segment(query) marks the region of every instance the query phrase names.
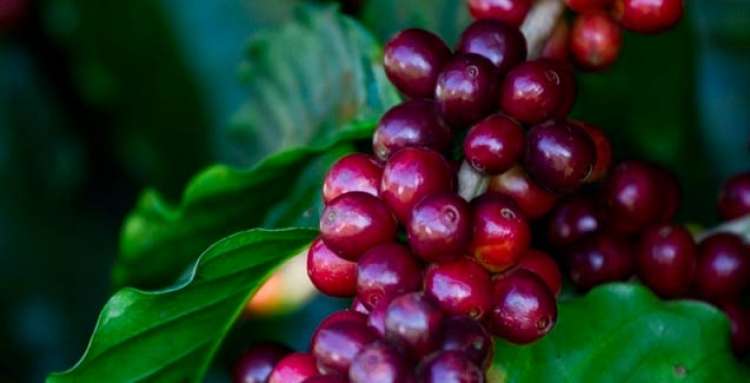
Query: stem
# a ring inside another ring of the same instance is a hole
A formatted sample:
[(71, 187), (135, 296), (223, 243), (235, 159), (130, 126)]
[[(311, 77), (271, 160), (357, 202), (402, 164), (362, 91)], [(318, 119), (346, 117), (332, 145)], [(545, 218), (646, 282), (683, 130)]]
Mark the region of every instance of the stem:
[(727, 222), (708, 230), (703, 231), (695, 236), (697, 243), (714, 234), (721, 233), (731, 233), (740, 236), (746, 243), (750, 243), (750, 214)]

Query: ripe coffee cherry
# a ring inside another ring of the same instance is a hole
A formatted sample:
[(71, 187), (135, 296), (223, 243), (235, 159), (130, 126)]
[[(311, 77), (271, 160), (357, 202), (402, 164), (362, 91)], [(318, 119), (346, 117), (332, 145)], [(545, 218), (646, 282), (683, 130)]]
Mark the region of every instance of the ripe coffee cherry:
[(556, 302), (553, 294), (539, 277), (529, 271), (518, 269), (506, 275), (499, 276), (494, 280), (493, 309), (487, 319), (490, 332), (515, 344), (528, 344), (547, 334), (555, 324), (557, 316)]
[(572, 28), (570, 38), (570, 50), (578, 66), (583, 69), (593, 71), (606, 69), (617, 60), (622, 46), (622, 30), (615, 20), (604, 11), (592, 11), (577, 16)]
[(377, 334), (364, 324), (357, 321), (341, 321), (319, 329), (312, 340), (311, 349), (313, 354), (316, 358), (318, 369), (322, 374), (337, 374), (346, 376), (353, 359), (364, 347), (377, 339)]
[(694, 275), (697, 256), (697, 250), (691, 235), (683, 226), (669, 225), (660, 225), (648, 228), (642, 233), (637, 250), (637, 258), (638, 274), (641, 280), (657, 294), (665, 298), (675, 298), (685, 296), (689, 291)]
[(415, 259), (406, 247), (394, 243), (379, 245), (365, 253), (358, 262), (357, 296), (367, 308), (372, 309), (381, 301), (387, 302), (395, 297), (404, 293), (418, 290), (422, 283), (422, 272)]
[(474, 23), (467, 28), (462, 34), (456, 50), (461, 53), (473, 53), (478, 54), (488, 59), (497, 67), (500, 74), (505, 74), (512, 68), (526, 60), (527, 50), (525, 37), (518, 29), (498, 21), (490, 20), (482, 20)]
[(412, 250), (425, 261), (432, 262), (454, 259), (463, 255), (467, 250), (471, 235), (471, 213), (468, 203), (456, 194), (450, 193), (441, 193), (428, 196), (421, 200), (413, 209), (407, 227), (409, 243)]
[(407, 365), (403, 355), (396, 349), (387, 343), (382, 341), (377, 341), (367, 346), (356, 356), (351, 365), (349, 372), (349, 379), (351, 383), (407, 383), (412, 381), (412, 373)]
[(726, 233), (719, 233), (703, 240), (699, 246), (699, 255), (695, 279), (697, 291), (702, 297), (713, 300), (737, 297), (742, 291), (750, 285), (750, 255), (738, 236)]
[(661, 188), (662, 194), (662, 201), (661, 216), (659, 222), (663, 223), (667, 223), (671, 222), (679, 209), (682, 197), (682, 193), (679, 181), (674, 173), (671, 172), (664, 168), (656, 166), (654, 167), (655, 175)]
[(352, 321), (364, 324), (367, 322), (367, 316), (359, 312), (352, 310), (345, 309), (345, 310), (336, 311), (328, 316), (321, 322), (316, 330), (315, 335), (320, 330), (328, 327), (334, 324), (342, 322), (348, 322)]
[(750, 172), (746, 172), (735, 176), (725, 182), (719, 194), (718, 210), (720, 215), (723, 219), (730, 220), (743, 216), (750, 213)]
[(609, 224), (613, 229), (625, 234), (634, 233), (646, 226), (659, 221), (663, 213), (664, 204), (662, 196), (663, 191), (651, 165), (637, 161), (625, 161), (615, 167), (603, 190), (603, 195), (608, 214)]
[(441, 152), (449, 148), (452, 134), (449, 128), (440, 115), (437, 104), (433, 101), (420, 99), (407, 101), (390, 109), (381, 119), (373, 137), (373, 151), (382, 161), (387, 161), (393, 153), (404, 147), (425, 147)]
[(586, 236), (599, 230), (602, 225), (601, 218), (594, 203), (589, 198), (582, 196), (575, 196), (565, 201), (558, 206), (552, 214), (548, 226), (548, 240), (554, 246), (560, 248), (567, 247), (580, 240)]
[(266, 383), (275, 366), (283, 357), (291, 352), (289, 348), (277, 344), (269, 343), (255, 346), (244, 354), (235, 364), (233, 372), (232, 383)]
[(571, 66), (566, 62), (544, 58), (537, 61), (546, 66), (555, 73), (556, 73), (560, 80), (560, 103), (552, 116), (563, 119), (569, 114), (573, 107), (576, 100), (577, 84), (576, 86), (575, 74)]
[(547, 254), (538, 250), (531, 249), (522, 257), (518, 265), (518, 268), (529, 271), (537, 275), (539, 278), (543, 280), (552, 293), (556, 296), (560, 294), (562, 286), (562, 276), (559, 268), (556, 262)]
[(614, 14), (616, 19), (626, 28), (630, 30), (642, 33), (656, 33), (664, 31), (672, 27), (681, 19), (683, 11), (683, 0), (615, 0), (614, 5)]
[(730, 321), (731, 339), (732, 349), (736, 356), (741, 357), (750, 353), (750, 310), (747, 309), (734, 302), (725, 302), (719, 305)]
[(348, 383), (347, 380), (337, 375), (320, 375), (322, 376), (317, 376), (306, 379), (303, 383)]
[(528, 131), (524, 164), (530, 176), (546, 188), (558, 191), (572, 191), (579, 187), (590, 174), (596, 159), (594, 145), (586, 133), (576, 126), (563, 121), (551, 121), (534, 127)]
[(539, 123), (555, 115), (561, 105), (562, 95), (561, 79), (559, 73), (548, 65), (537, 60), (523, 63), (512, 69), (503, 81), (500, 93), (500, 107), (507, 114), (525, 124), (532, 124)]
[(535, 181), (531, 179), (522, 166), (517, 165), (500, 175), (491, 178), (488, 191), (504, 195), (512, 199), (524, 215), (530, 219), (536, 219), (541, 217), (548, 213), (555, 205), (558, 199), (557, 195), (539, 186)]
[(500, 174), (511, 168), (522, 155), (524, 147), (524, 137), (525, 133), (521, 126), (514, 121), (500, 114), (496, 114), (481, 121), (472, 127), (465, 138), (463, 146), (465, 156), (470, 165), (478, 171), (488, 174)]
[(586, 122), (570, 120), (569, 122), (578, 127), (582, 130), (587, 133), (594, 145), (596, 161), (592, 170), (589, 176), (585, 181), (589, 183), (601, 180), (606, 176), (612, 163), (612, 146), (606, 134), (599, 128)]
[(438, 78), (435, 90), (435, 97), (442, 115), (449, 124), (460, 127), (470, 125), (478, 121), (491, 111), (497, 92), (497, 70), (492, 63), (486, 58), (477, 54), (469, 53), (467, 54), (458, 54), (444, 66)]
[(532, 5), (532, 0), (468, 0), (468, 4), (470, 12), (475, 19), (494, 19), (516, 27), (519, 27), (523, 22)]
[(434, 34), (420, 29), (408, 29), (402, 31), (393, 37), (386, 45), (384, 49), (384, 66), (387, 77), (402, 93), (413, 98), (428, 98), (432, 96), (438, 75), (441, 69), (451, 56), (450, 50), (440, 38)]
[(574, 246), (567, 254), (570, 279), (578, 289), (585, 291), (604, 283), (625, 280), (633, 275), (635, 266), (634, 256), (627, 242), (612, 235), (603, 233), (599, 233)]
[(356, 288), (357, 264), (342, 258), (337, 255), (326, 246), (322, 239), (318, 238), (311, 245), (307, 255), (307, 272), (310, 279), (317, 289), (327, 295), (338, 297), (352, 297), (356, 292)]
[(442, 326), (443, 314), (439, 308), (422, 294), (414, 292), (405, 294), (394, 299), (390, 304), (386, 313), (386, 337), (393, 342), (404, 347), (415, 357), (422, 357), (435, 350), (439, 343), (439, 332)]
[(570, 29), (566, 20), (560, 19), (554, 29), (549, 38), (545, 43), (541, 53), (540, 57), (557, 61), (567, 63), (568, 59), (568, 46)]
[(490, 309), (492, 288), (490, 277), (486, 270), (473, 260), (465, 257), (439, 264), (432, 264), (427, 270), (425, 277), (425, 294), (438, 304), (446, 314), (468, 316), (475, 319), (479, 319)]
[(382, 299), (372, 309), (367, 318), (367, 325), (380, 336), (383, 337), (385, 336), (385, 317), (388, 306), (390, 304), (390, 300), (386, 300)]
[(324, 179), (323, 192), (324, 203), (328, 204), (340, 195), (350, 192), (364, 192), (378, 197), (381, 175), (382, 177), (382, 166), (377, 163), (373, 158), (368, 155), (360, 153), (354, 153), (346, 156), (337, 161), (329, 170)]
[(312, 355), (303, 353), (294, 353), (285, 357), (278, 362), (274, 368), (268, 380), (268, 383), (301, 383), (311, 377), (318, 375), (315, 359)]
[(328, 247), (342, 257), (349, 260), (356, 260), (362, 253), (376, 245), (394, 240), (397, 228), (396, 221), (385, 203), (378, 198), (363, 192), (351, 192), (342, 195), (335, 199), (324, 209), (320, 223), (320, 228), (322, 239)]
[(432, 194), (452, 191), (454, 182), (454, 173), (449, 164), (442, 155), (432, 150), (423, 148), (404, 148), (393, 155), (385, 166), (381, 184), (381, 197), (395, 213), (398, 218), (403, 224), (407, 224), (414, 206), (425, 197)]
[(418, 370), (418, 381), (421, 383), (484, 383), (484, 376), (481, 370), (464, 355), (460, 352), (456, 351), (442, 351), (432, 355), (423, 361)]
[(480, 368), (485, 368), (489, 365), (493, 352), (493, 342), (492, 338), (481, 323), (467, 317), (455, 316), (445, 319), (443, 326), (443, 334), (440, 349), (446, 351), (457, 351), (465, 356)]
[(487, 269), (494, 272), (502, 271), (516, 264), (527, 250), (531, 241), (531, 231), (526, 220), (512, 201), (503, 196), (486, 194), (474, 201), (473, 236), (470, 248), (471, 254)]
[(566, 5), (573, 10), (580, 13), (593, 10), (601, 10), (607, 8), (612, 2), (612, 0), (565, 0)]

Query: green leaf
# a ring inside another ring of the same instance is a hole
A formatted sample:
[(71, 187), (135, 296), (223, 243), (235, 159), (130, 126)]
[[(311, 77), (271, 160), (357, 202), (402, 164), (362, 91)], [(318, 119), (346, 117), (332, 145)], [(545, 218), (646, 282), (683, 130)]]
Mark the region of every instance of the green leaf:
[(161, 291), (147, 292), (131, 288), (124, 289), (115, 294), (103, 308), (86, 352), (76, 366), (67, 372), (50, 375), (48, 383), (83, 382), (115, 382), (138, 381), (170, 382), (201, 381), (218, 347), (247, 300), (261, 285), (274, 269), (285, 260), (298, 253), (315, 237), (317, 231), (305, 229), (269, 230), (254, 229), (236, 234), (219, 241), (202, 254), (191, 273), (183, 283)]
[(515, 346), (502, 342), (497, 344), (494, 371), (501, 381), (514, 383), (527, 382), (661, 382), (750, 382), (750, 371), (735, 360), (730, 350), (728, 321), (720, 311), (707, 304), (695, 301), (662, 301), (642, 285), (619, 283), (598, 287), (582, 298), (576, 298), (560, 303), (558, 323), (548, 336), (530, 346)]
[(426, 29), (438, 34), (451, 45), (455, 43), (463, 29), (470, 24), (471, 20), (467, 9), (466, 0), (417, 0), (409, 1), (387, 0), (369, 0), (362, 12), (363, 23), (374, 32), (382, 41), (386, 41), (396, 33), (403, 29), (415, 27)]

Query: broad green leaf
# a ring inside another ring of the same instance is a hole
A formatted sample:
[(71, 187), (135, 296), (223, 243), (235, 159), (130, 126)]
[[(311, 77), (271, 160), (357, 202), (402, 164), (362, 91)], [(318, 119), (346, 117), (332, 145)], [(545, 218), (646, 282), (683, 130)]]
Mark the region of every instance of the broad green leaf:
[(583, 297), (560, 302), (558, 324), (548, 336), (530, 346), (514, 346), (501, 341), (496, 348), (494, 374), (499, 376), (501, 381), (510, 383), (553, 382), (594, 382), (598, 383), (617, 382), (750, 382), (750, 370), (735, 360), (730, 350), (728, 321), (720, 311), (704, 303), (693, 301), (662, 301), (645, 287), (635, 284), (617, 283), (596, 288)]
[(403, 29), (415, 27), (426, 29), (438, 34), (451, 45), (455, 43), (463, 29), (470, 24), (471, 20), (467, 9), (466, 0), (417, 0), (409, 1), (387, 0), (368, 0), (362, 12), (362, 18), (365, 25), (372, 30), (382, 41), (386, 41), (396, 33)]
[(86, 352), (76, 366), (67, 372), (50, 375), (47, 383), (125, 382), (138, 381), (161, 382), (199, 382), (203, 377), (217, 349), (247, 300), (277, 266), (287, 259), (303, 250), (318, 232), (306, 229), (268, 230), (255, 229), (235, 234), (218, 242), (201, 255), (190, 274), (183, 282), (164, 290), (149, 292), (127, 288), (116, 293), (103, 308)]

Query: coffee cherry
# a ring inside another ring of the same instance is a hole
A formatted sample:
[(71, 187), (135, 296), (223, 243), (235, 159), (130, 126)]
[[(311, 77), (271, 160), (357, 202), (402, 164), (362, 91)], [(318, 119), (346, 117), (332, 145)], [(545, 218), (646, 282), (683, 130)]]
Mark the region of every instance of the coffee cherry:
[(718, 210), (721, 217), (726, 220), (738, 218), (745, 215), (750, 214), (750, 171), (736, 175), (725, 182), (719, 194)]
[(612, 164), (612, 147), (610, 141), (603, 130), (591, 124), (580, 121), (570, 120), (569, 122), (586, 132), (593, 143), (594, 144), (596, 160), (593, 168), (586, 180), (587, 183), (598, 181), (604, 178), (607, 174)]
[(244, 354), (234, 365), (232, 383), (266, 383), (276, 364), (285, 356), (291, 352), (289, 348), (277, 344), (269, 343), (255, 346)]
[(654, 166), (655, 177), (656, 177), (661, 189), (662, 203), (661, 214), (659, 222), (663, 223), (667, 223), (671, 222), (679, 209), (681, 203), (682, 195), (681, 187), (679, 181), (674, 173), (662, 167)]
[(385, 336), (385, 317), (387, 309), (390, 303), (390, 300), (381, 299), (372, 309), (367, 318), (367, 325), (380, 336), (383, 337)]
[(488, 186), (490, 192), (501, 194), (512, 199), (524, 215), (530, 219), (536, 219), (543, 216), (553, 209), (558, 199), (557, 195), (543, 188), (530, 178), (522, 166), (517, 165), (509, 170), (498, 176), (492, 177)]
[(576, 100), (577, 86), (575, 78), (575, 74), (571, 66), (566, 62), (550, 59), (543, 58), (538, 60), (538, 62), (544, 65), (556, 74), (560, 81), (560, 101), (558, 106), (552, 116), (562, 119), (566, 118), (572, 109)]
[(572, 191), (579, 187), (590, 174), (595, 162), (595, 149), (591, 140), (584, 131), (573, 125), (563, 121), (550, 122), (534, 126), (528, 133), (524, 158), (524, 163), (529, 175), (543, 186), (549, 189), (559, 191)]
[(384, 68), (387, 76), (394, 86), (407, 96), (414, 98), (428, 98), (432, 96), (438, 75), (441, 69), (451, 56), (450, 50), (440, 38), (434, 34), (420, 29), (408, 29), (402, 31), (389, 40), (384, 49)]
[(471, 235), (471, 213), (468, 203), (456, 194), (450, 193), (432, 194), (426, 197), (416, 205), (412, 211), (407, 228), (410, 247), (419, 257), (428, 262), (444, 261), (462, 256), (467, 250)]
[(532, 0), (468, 0), (468, 4), (470, 12), (475, 19), (494, 19), (513, 26), (519, 27), (523, 22), (532, 5)]
[(531, 232), (527, 222), (513, 202), (506, 197), (498, 195), (486, 195), (474, 200), (473, 236), (470, 248), (471, 254), (487, 269), (494, 272), (502, 271), (516, 264), (520, 258), (527, 250), (531, 241)]
[(484, 376), (481, 370), (464, 355), (457, 351), (441, 351), (424, 360), (418, 369), (418, 381), (421, 383), (484, 383)]
[(316, 330), (316, 334), (321, 329), (326, 328), (334, 324), (342, 322), (349, 322), (351, 321), (364, 324), (367, 322), (367, 316), (359, 312), (352, 310), (347, 309), (343, 310), (340, 310), (333, 313), (326, 317), (320, 324)]
[(548, 239), (551, 244), (556, 247), (561, 248), (569, 246), (588, 235), (597, 231), (601, 228), (602, 224), (600, 215), (591, 199), (581, 196), (575, 196), (565, 201), (559, 205), (551, 215), (548, 227)]
[(662, 196), (663, 191), (651, 165), (637, 161), (626, 161), (615, 167), (603, 190), (603, 198), (606, 205), (609, 226), (619, 232), (627, 234), (634, 233), (650, 224), (658, 222), (663, 213), (664, 206)]
[(750, 353), (750, 310), (747, 309), (734, 302), (725, 302), (719, 305), (727, 316), (730, 322), (731, 340), (732, 349), (736, 356), (741, 357)]
[(319, 372), (323, 374), (337, 374), (346, 376), (353, 359), (364, 347), (377, 339), (377, 334), (364, 324), (357, 321), (340, 321), (318, 330), (312, 341), (311, 347), (312, 353), (316, 359)]
[(711, 300), (726, 299), (737, 297), (746, 288), (750, 285), (750, 255), (740, 238), (736, 235), (725, 233), (719, 233), (703, 240), (699, 245), (699, 253), (695, 281), (698, 293), (703, 297)]
[(566, 5), (573, 10), (579, 13), (594, 10), (599, 10), (606, 9), (612, 2), (612, 0), (565, 0)]
[(435, 90), (435, 97), (442, 115), (449, 124), (459, 127), (468, 126), (480, 120), (491, 111), (497, 95), (497, 70), (492, 63), (486, 58), (477, 54), (469, 53), (467, 54), (458, 54), (444, 66), (438, 78)]
[(656, 293), (664, 298), (675, 298), (685, 296), (689, 291), (694, 275), (697, 256), (697, 250), (691, 235), (684, 227), (673, 225), (659, 225), (648, 228), (642, 233), (637, 250), (637, 258), (638, 274), (641, 280)]
[(488, 59), (498, 68), (498, 72), (502, 75), (506, 73), (512, 68), (526, 60), (527, 50), (525, 37), (518, 29), (498, 21), (490, 20), (482, 20), (474, 23), (467, 28), (462, 34), (456, 50), (461, 53), (471, 53), (478, 54)]
[(577, 16), (572, 28), (570, 38), (570, 50), (578, 66), (584, 70), (595, 71), (606, 69), (617, 60), (622, 46), (622, 30), (615, 20), (604, 11), (592, 11)]
[(349, 260), (356, 260), (362, 253), (376, 245), (394, 240), (397, 228), (396, 221), (385, 203), (378, 198), (363, 192), (351, 192), (342, 195), (335, 199), (324, 209), (320, 223), (320, 228), (322, 239), (328, 247), (342, 257)]
[(382, 166), (377, 163), (373, 158), (368, 155), (360, 153), (354, 153), (346, 156), (337, 161), (329, 170), (324, 179), (323, 192), (324, 203), (328, 204), (340, 195), (350, 192), (362, 192), (370, 194), (377, 197), (379, 193), (380, 180), (382, 175)]
[(557, 23), (550, 36), (544, 44), (540, 57), (564, 63), (568, 63), (569, 49), (568, 50), (569, 40), (570, 29), (566, 20), (561, 18)]
[(337, 255), (326, 246), (322, 239), (318, 238), (311, 245), (307, 255), (307, 272), (310, 279), (317, 289), (327, 295), (337, 297), (350, 297), (354, 295), (356, 291), (356, 286), (357, 264), (342, 258)]
[(525, 133), (519, 124), (502, 115), (496, 114), (481, 121), (472, 127), (465, 138), (463, 146), (465, 156), (470, 165), (480, 172), (493, 175), (502, 173), (511, 168), (522, 155), (524, 148), (524, 137)]
[(440, 115), (437, 105), (433, 100), (408, 100), (407, 101), (390, 109), (381, 119), (373, 136), (373, 150), (379, 159), (387, 161), (392, 154), (405, 147), (426, 147), (442, 153), (450, 147), (452, 132)]
[(413, 207), (425, 197), (432, 194), (452, 191), (454, 183), (454, 173), (445, 158), (437, 152), (423, 148), (404, 148), (393, 155), (385, 166), (381, 184), (381, 197), (395, 213), (399, 220), (404, 224), (408, 224)]
[(490, 308), (492, 287), (490, 277), (483, 267), (470, 258), (459, 258), (459, 259), (438, 264), (433, 264), (427, 269), (424, 286), (425, 294), (438, 304), (446, 314), (468, 316), (475, 319), (481, 318)]
[(370, 310), (356, 297), (352, 300), (352, 303), (350, 307), (350, 310), (364, 315), (368, 315), (370, 314)]
[(439, 333), (443, 319), (443, 314), (439, 308), (422, 294), (414, 292), (405, 294), (394, 299), (387, 309), (385, 322), (386, 328), (386, 336), (390, 341), (402, 346), (416, 357), (422, 357), (435, 350), (439, 343)]
[(666, 30), (672, 27), (681, 19), (683, 11), (683, 0), (615, 0), (614, 5), (614, 14), (616, 19), (626, 28), (633, 31), (643, 33), (658, 33)]
[(511, 70), (503, 81), (500, 93), (500, 107), (507, 114), (525, 124), (532, 124), (539, 123), (554, 116), (561, 104), (562, 94), (561, 78), (557, 71), (540, 61), (528, 61), (517, 66)]
[(397, 349), (385, 342), (381, 341), (377, 341), (367, 346), (356, 356), (351, 365), (349, 372), (349, 379), (351, 383), (404, 383), (411, 382), (412, 374), (403, 356)]
[(348, 383), (348, 381), (340, 376), (336, 375), (321, 375), (306, 379), (303, 383)]
[(482, 324), (468, 317), (459, 316), (455, 316), (445, 319), (443, 326), (443, 334), (440, 349), (446, 351), (457, 351), (465, 356), (480, 368), (487, 368), (492, 357), (493, 351), (493, 340)]
[(278, 362), (274, 368), (268, 380), (268, 383), (302, 383), (307, 379), (318, 375), (315, 359), (312, 355), (303, 353), (294, 353), (285, 357)]
[(490, 332), (515, 344), (528, 344), (547, 334), (555, 324), (557, 316), (556, 302), (553, 294), (539, 277), (529, 271), (518, 269), (506, 275), (498, 276), (494, 282), (493, 308), (487, 319)]
[(569, 275), (574, 285), (579, 289), (585, 291), (603, 283), (626, 280), (633, 275), (635, 266), (632, 251), (627, 242), (610, 234), (599, 233), (574, 246), (566, 255), (569, 269)]
[(531, 249), (522, 257), (517, 268), (529, 271), (533, 273), (543, 280), (552, 293), (556, 296), (560, 294), (562, 287), (562, 276), (559, 268), (556, 262), (548, 254), (538, 250)]
[(367, 308), (372, 309), (381, 301), (387, 302), (395, 297), (404, 293), (418, 290), (422, 283), (422, 272), (415, 259), (406, 247), (394, 243), (379, 245), (365, 253), (358, 262), (357, 296)]

